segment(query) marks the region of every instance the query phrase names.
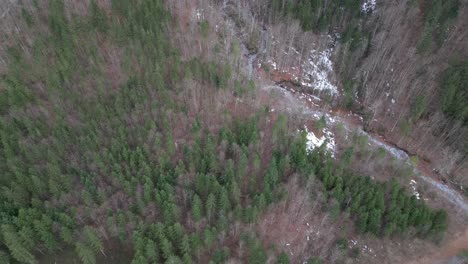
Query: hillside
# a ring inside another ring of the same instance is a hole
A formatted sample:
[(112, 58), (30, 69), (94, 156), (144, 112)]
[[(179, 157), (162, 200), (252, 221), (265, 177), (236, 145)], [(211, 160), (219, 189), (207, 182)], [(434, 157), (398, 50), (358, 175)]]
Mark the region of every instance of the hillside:
[(83, 0), (11, 0), (0, 3), (0, 190), (0, 263), (383, 263), (464, 263), (468, 258), (468, 168), (467, 158), (468, 68), (467, 1), (457, 0), (360, 1), (302, 0), (176, 0)]

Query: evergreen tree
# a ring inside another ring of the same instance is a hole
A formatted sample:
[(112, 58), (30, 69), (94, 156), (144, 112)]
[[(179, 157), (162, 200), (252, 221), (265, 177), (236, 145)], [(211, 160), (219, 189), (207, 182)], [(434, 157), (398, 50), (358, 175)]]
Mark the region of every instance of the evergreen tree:
[(276, 263), (279, 264), (289, 264), (290, 262), (288, 255), (284, 252), (282, 252), (278, 257)]
[(30, 249), (26, 248), (23, 241), (21, 241), (15, 230), (12, 226), (5, 224), (1, 226), (3, 240), (5, 244), (8, 248), (14, 258), (18, 261), (31, 264), (37, 263), (37, 262), (34, 256), (30, 251)]
[(214, 194), (210, 193), (208, 196), (208, 197), (205, 204), (205, 208), (206, 214), (209, 220), (211, 220), (215, 211), (216, 205), (216, 199)]
[(359, 232), (364, 233), (366, 233), (368, 230), (368, 214), (365, 210), (364, 212), (359, 213), (358, 220), (358, 228)]
[(95, 252), (102, 251), (103, 249), (103, 245), (97, 233), (92, 227), (88, 226), (87, 225), (84, 229), (84, 233), (86, 244), (90, 246), (91, 249)]
[(173, 252), (174, 252), (172, 243), (166, 238), (164, 236), (164, 238), (160, 240), (160, 246), (162, 254), (162, 255), (166, 260), (173, 256)]
[(81, 242), (77, 242), (75, 245), (75, 250), (77, 254), (81, 260), (84, 264), (94, 264), (96, 263), (96, 259), (94, 251), (89, 247), (83, 243)]
[(182, 239), (181, 243), (180, 244), (180, 251), (184, 257), (186, 255), (190, 256), (192, 251), (191, 249), (190, 240), (188, 236), (188, 235), (185, 234)]
[(158, 248), (156, 244), (153, 240), (149, 239), (147, 239), (145, 247), (145, 255), (147, 259), (151, 262), (158, 262), (159, 258)]
[(220, 193), (219, 192), (218, 203), (218, 207), (219, 211), (224, 212), (226, 212), (231, 209), (229, 208), (231, 207), (229, 199), (227, 190), (223, 187)]
[(193, 219), (197, 222), (202, 219), (202, 206), (203, 208), (202, 202), (198, 195), (195, 194), (192, 201), (192, 215)]

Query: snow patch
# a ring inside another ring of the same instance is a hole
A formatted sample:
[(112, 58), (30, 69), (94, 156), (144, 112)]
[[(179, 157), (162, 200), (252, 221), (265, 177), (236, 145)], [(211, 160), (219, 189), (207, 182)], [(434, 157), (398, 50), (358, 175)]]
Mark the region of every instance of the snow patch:
[(368, 13), (375, 10), (376, 6), (376, 0), (365, 0), (361, 6), (361, 11), (364, 13)]
[(326, 128), (324, 130), (324, 135), (320, 138), (315, 135), (312, 131), (308, 131), (307, 127), (305, 127), (305, 132), (307, 133), (306, 137), (307, 141), (306, 145), (306, 149), (309, 153), (315, 149), (316, 148), (321, 146), (326, 143), (326, 149), (331, 155), (334, 159), (335, 145), (335, 141), (333, 133)]
[(419, 200), (421, 198), (419, 192), (417, 190), (417, 182), (415, 180), (411, 180), (410, 183), (410, 187), (411, 185), (413, 195)]
[(205, 19), (204, 14), (204, 10), (202, 9), (196, 9), (195, 12), (195, 16), (197, 20), (203, 20)]
[(268, 59), (268, 64), (275, 70), (277, 70), (277, 66), (276, 62), (275, 62), (270, 59), (269, 61)]
[(330, 59), (332, 51), (332, 49), (328, 49), (320, 52), (313, 50), (311, 52), (309, 57), (308, 62), (303, 64), (303, 78), (301, 81), (302, 86), (310, 87), (317, 90), (326, 90), (334, 95), (338, 93), (337, 87), (330, 82), (331, 74), (333, 71), (333, 64)]

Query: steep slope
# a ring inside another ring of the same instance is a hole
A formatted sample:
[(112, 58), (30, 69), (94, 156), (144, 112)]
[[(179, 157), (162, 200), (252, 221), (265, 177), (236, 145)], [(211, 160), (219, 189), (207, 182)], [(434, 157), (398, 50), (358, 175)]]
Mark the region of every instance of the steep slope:
[[(74, 1), (70, 0), (28, 1), (3, 1), (0, 77), (0, 228), (0, 263), (270, 263), (275, 261), (279, 263), (405, 263), (424, 252), (439, 250), (434, 242), (450, 243), (467, 219), (432, 186), (420, 181), (414, 186), (416, 162), (400, 150), (362, 130), (362, 117), (343, 111), (340, 107), (354, 83), (345, 85), (345, 75), (360, 74), (362, 46), (355, 38), (362, 30), (355, 28), (363, 12), (369, 21), (379, 11), (379, 4), (368, 0), (363, 10), (360, 1), (176, 1), (150, 0)], [(336, 37), (318, 33), (331, 25), (337, 26)], [(440, 256), (447, 257), (454, 253), (442, 247)], [(346, 12), (340, 17), (332, 13), (343, 8)], [(370, 109), (364, 100), (360, 114)], [(358, 93), (348, 106), (354, 110)], [(346, 20), (358, 16), (350, 28)], [(337, 38), (345, 34), (347, 41)]]
[[(332, 102), (336, 106), (348, 108), (364, 117), (366, 130), (383, 135), (389, 141), (425, 162), (443, 180), (463, 191), (467, 183), (467, 146), (466, 99), (467, 76), (466, 72), (468, 36), (466, 32), (468, 10), (466, 1), (415, 0), (401, 1), (279, 1), (242, 2), (243, 11), (238, 14), (248, 24), (247, 37), (249, 41), (259, 35), (256, 30), (263, 31), (260, 25), (268, 25), (268, 38), (259, 44), (262, 60), (274, 73), (273, 80), (290, 80), (300, 85), (306, 73), (303, 65), (309, 65), (309, 51), (326, 52), (332, 57), (335, 73), (332, 82), (341, 89), (341, 96), (333, 96)], [(317, 84), (312, 90), (318, 91)], [(315, 80), (323, 78), (316, 75)]]

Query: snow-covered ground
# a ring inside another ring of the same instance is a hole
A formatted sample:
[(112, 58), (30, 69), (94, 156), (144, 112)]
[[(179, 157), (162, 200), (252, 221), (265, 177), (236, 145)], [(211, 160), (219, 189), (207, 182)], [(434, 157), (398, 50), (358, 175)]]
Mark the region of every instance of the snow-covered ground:
[(194, 16), (198, 21), (203, 20), (205, 19), (204, 10), (202, 9), (195, 9), (194, 12)]
[(419, 200), (421, 198), (419, 192), (417, 190), (417, 182), (415, 180), (411, 180), (410, 183), (410, 187), (411, 185), (413, 195)]
[(363, 13), (367, 13), (375, 10), (376, 6), (376, 0), (364, 0), (364, 1), (361, 6), (361, 10)]
[[(466, 200), (463, 196), (446, 185), (433, 179), (429, 176), (424, 175), (411, 161), (409, 155), (404, 151), (387, 144), (367, 133), (360, 126), (356, 126), (346, 121), (346, 119), (339, 116), (332, 116), (331, 114), (318, 109), (313, 109), (306, 106), (300, 101), (299, 96), (286, 89), (276, 85), (269, 86), (263, 86), (262, 89), (271, 90), (276, 90), (282, 93), (285, 100), (291, 108), (286, 109), (286, 111), (299, 111), (303, 114), (307, 115), (314, 119), (318, 119), (322, 116), (324, 116), (327, 124), (340, 123), (342, 124), (346, 131), (351, 132), (357, 131), (359, 133), (367, 137), (372, 145), (383, 148), (394, 157), (412, 167), (415, 176), (437, 189), (438, 189), (440, 195), (460, 209), (460, 211), (468, 215), (468, 204)], [(322, 142), (323, 138), (317, 138), (313, 133), (308, 135), (310, 138), (310, 146), (317, 147), (318, 143)], [(333, 149), (335, 148), (333, 144)]]
[(308, 61), (304, 63), (302, 67), (303, 71), (303, 77), (300, 81), (303, 86), (322, 91), (328, 91), (335, 96), (338, 92), (337, 87), (333, 84), (331, 80), (331, 76), (333, 72), (333, 64), (330, 58), (331, 57), (332, 49), (327, 49), (321, 52), (314, 50), (311, 51)]
[(332, 157), (334, 157), (335, 151), (335, 141), (334, 136), (332, 132), (326, 128), (325, 128), (323, 132), (325, 134), (319, 138), (312, 131), (308, 131), (306, 126), (305, 129), (306, 134), (307, 132), (306, 140), (307, 138), (307, 145), (306, 147), (308, 152), (310, 152), (316, 148), (321, 146), (326, 143), (326, 150), (330, 153)]

